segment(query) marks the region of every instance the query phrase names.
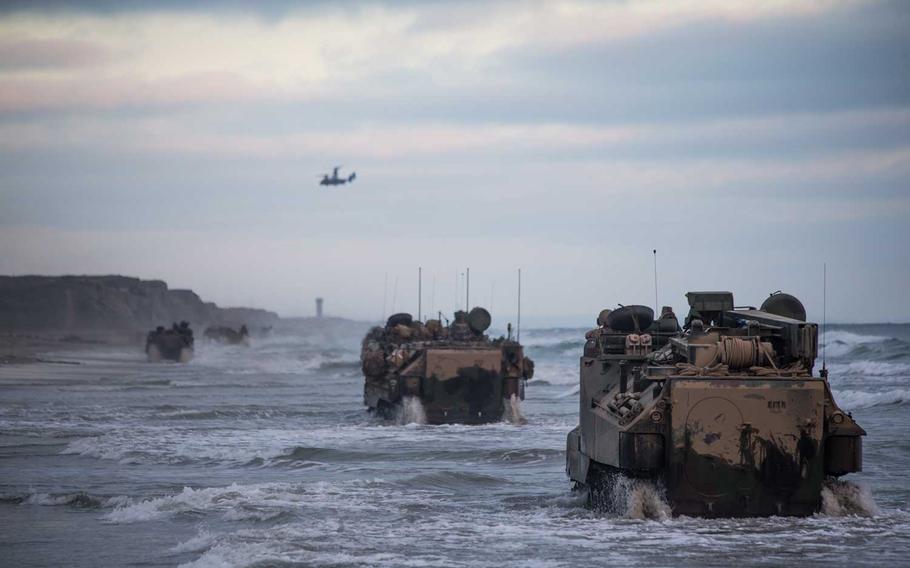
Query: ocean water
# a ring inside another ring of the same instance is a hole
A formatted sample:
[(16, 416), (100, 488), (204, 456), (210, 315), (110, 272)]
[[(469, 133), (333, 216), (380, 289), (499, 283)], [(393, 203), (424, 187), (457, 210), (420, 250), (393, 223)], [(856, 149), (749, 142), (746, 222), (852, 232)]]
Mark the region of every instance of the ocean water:
[(523, 403), (509, 412), (517, 419), (487, 426), (429, 426), (420, 424), (420, 410), (412, 408), (394, 423), (375, 419), (364, 410), (357, 352), (365, 326), (351, 324), (255, 340), (250, 348), (199, 344), (196, 358), (189, 365), (145, 363), (142, 352), (113, 349), (54, 354), (81, 365), (0, 366), (0, 565), (9, 566), (529, 566), (597, 565), (654, 566), (909, 565), (910, 551), (910, 325), (830, 326), (824, 338), (834, 396), (870, 433), (864, 443), (865, 472), (850, 476), (864, 504), (862, 516), (831, 505), (827, 513), (805, 518), (713, 520), (669, 517), (656, 488), (629, 483), (626, 513), (613, 515), (591, 512), (571, 490), (564, 472), (565, 435), (577, 422), (577, 365), (585, 329), (526, 329), (521, 337), (538, 366)]

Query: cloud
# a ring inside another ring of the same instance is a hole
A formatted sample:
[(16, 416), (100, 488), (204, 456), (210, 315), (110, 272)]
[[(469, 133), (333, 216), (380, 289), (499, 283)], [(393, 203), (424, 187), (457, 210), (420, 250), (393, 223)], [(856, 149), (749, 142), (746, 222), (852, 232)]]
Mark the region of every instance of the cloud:
[[(879, 28), (883, 39), (866, 46), (852, 41), (842, 28), (868, 5), (864, 2), (644, 2), (624, 3), (492, 3), (479, 10), (471, 4), (356, 4), (291, 11), (275, 20), (228, 8), (220, 11), (77, 11), (73, 13), (15, 12), (0, 21), (0, 35), (16, 38), (19, 62), (35, 61), (35, 68), (18, 66), (15, 73), (0, 73), (0, 111), (154, 107), (256, 100), (338, 104), (350, 111), (371, 101), (401, 115), (418, 112), (429, 102), (438, 101), (434, 114), (479, 112), (507, 117), (530, 103), (529, 112), (542, 112), (541, 106), (564, 97), (564, 106), (587, 109), (602, 103), (605, 108), (630, 97), (655, 105), (667, 102), (650, 90), (675, 83), (680, 104), (694, 104), (706, 95), (695, 82), (703, 74), (730, 73), (761, 99), (774, 96), (755, 88), (793, 70), (837, 78), (839, 65), (832, 66), (824, 49), (846, 44), (872, 56), (893, 45), (899, 22)], [(117, 54), (94, 68), (58, 68), (53, 74), (40, 65), (42, 45), (77, 42), (101, 53)], [(764, 68), (765, 73), (756, 73), (756, 65), (741, 66), (743, 56)], [(889, 15), (872, 12), (876, 24)], [(811, 40), (823, 49), (805, 50)], [(550, 76), (542, 90), (540, 74)], [(398, 109), (403, 94), (410, 104)], [(862, 55), (862, 64), (876, 60)], [(894, 89), (907, 83), (898, 79)]]
[[(374, 313), (384, 273), (401, 276), (404, 299), (414, 266), (422, 265), (447, 285), (457, 267), (475, 266), (478, 280), (511, 281), (519, 264), (529, 272), (529, 314), (592, 313), (617, 301), (650, 303), (650, 250), (660, 248), (667, 290), (728, 287), (750, 302), (779, 287), (811, 296), (821, 258), (858, 272), (841, 284), (855, 296), (875, 296), (872, 311), (884, 319), (894, 309), (910, 318), (900, 283), (907, 281), (910, 159), (910, 13), (903, 3), (870, 1), (681, 2), (497, 2), (485, 4), (407, 2), (318, 4), (210, 2), (191, 6), (142, 2), (8, 6), (0, 15), (0, 170), (0, 272), (126, 272), (192, 287), (220, 303), (249, 303), (249, 295), (291, 315), (301, 296), (326, 294), (349, 315)], [(317, 175), (336, 164), (358, 171), (358, 183), (328, 191), (316, 187)]]
[(73, 68), (79, 69), (87, 67), (100, 65), (109, 60), (110, 54), (100, 46), (88, 42), (76, 40), (51, 39), (45, 40), (31, 40), (27, 39), (17, 40), (7, 38), (0, 40), (0, 71), (9, 70), (35, 69), (40, 70), (50, 69)]

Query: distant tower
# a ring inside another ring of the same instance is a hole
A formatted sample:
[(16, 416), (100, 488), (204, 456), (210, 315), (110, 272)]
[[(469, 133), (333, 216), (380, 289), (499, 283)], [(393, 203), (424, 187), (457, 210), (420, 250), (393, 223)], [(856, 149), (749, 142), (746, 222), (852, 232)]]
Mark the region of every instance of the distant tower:
[(316, 299), (316, 317), (320, 319), (323, 317), (323, 298), (319, 297), (317, 298)]

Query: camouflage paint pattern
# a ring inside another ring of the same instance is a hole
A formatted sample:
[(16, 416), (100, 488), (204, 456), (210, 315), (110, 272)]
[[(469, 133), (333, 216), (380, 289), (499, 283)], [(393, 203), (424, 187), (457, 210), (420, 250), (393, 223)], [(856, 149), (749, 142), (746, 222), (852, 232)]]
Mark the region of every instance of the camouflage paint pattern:
[[(812, 376), (817, 337), (816, 325), (755, 309), (735, 310), (729, 292), (689, 293), (691, 309), (686, 331), (679, 329), (671, 310), (672, 322), (649, 320), (650, 308), (631, 306), (636, 310), (612, 319), (620, 328), (612, 329), (607, 322), (590, 332), (580, 364), (580, 424), (567, 437), (567, 472), (578, 487), (587, 488), (593, 506), (608, 506), (617, 475), (655, 480), (662, 487), (675, 514), (714, 516), (810, 515), (819, 510), (824, 480), (862, 469), (861, 438), (866, 433), (834, 403), (825, 374)], [(627, 336), (649, 333), (655, 349), (648, 353), (637, 347), (644, 342)], [(792, 303), (789, 296), (786, 308), (796, 314)]]
[(365, 378), (364, 402), (371, 409), (387, 415), (393, 414), (406, 396), (421, 400), (428, 424), (456, 423), (477, 424), (502, 420), (506, 402), (513, 396), (524, 399), (524, 380), (533, 374), (533, 363), (523, 355), (523, 349), (518, 343), (506, 338), (491, 340), (480, 332), (456, 328), (463, 321), (456, 317), (456, 321), (447, 329), (437, 322), (401, 324), (391, 318), (386, 328), (376, 328), (365, 338), (361, 356)]

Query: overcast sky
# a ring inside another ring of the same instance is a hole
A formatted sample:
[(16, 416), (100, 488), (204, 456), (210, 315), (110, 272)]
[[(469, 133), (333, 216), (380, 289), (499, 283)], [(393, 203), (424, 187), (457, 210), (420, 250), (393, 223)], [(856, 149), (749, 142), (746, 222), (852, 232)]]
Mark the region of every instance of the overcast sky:
[[(802, 297), (813, 318), (821, 319), (822, 266), (828, 262), (828, 321), (910, 321), (910, 3), (899, 1), (721, 1), (527, 2), (262, 3), (251, 9), (234, 2), (202, 3), (188, 10), (180, 2), (8, 3), (0, 11), (0, 274), (118, 273), (165, 280), (224, 305), (254, 305), (294, 316), (312, 313), (315, 296), (324, 296), (328, 313), (372, 320), (393, 309), (417, 310), (417, 267), (424, 267), (424, 310), (453, 310), (460, 273), (470, 265), (472, 303), (493, 304), (494, 324), (515, 318), (516, 269), (523, 269), (523, 321), (541, 324), (592, 323), (598, 310), (621, 303), (654, 305), (653, 249), (658, 249), (658, 300), (683, 312), (688, 289), (731, 289), (738, 304), (756, 304), (780, 288)], [(354, 185), (323, 189), (318, 177), (336, 164), (359, 175)]]

